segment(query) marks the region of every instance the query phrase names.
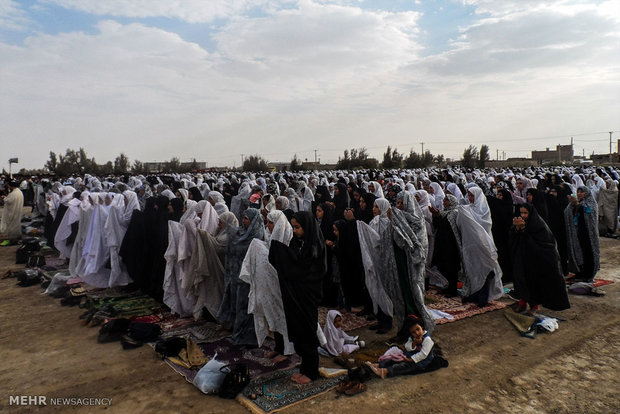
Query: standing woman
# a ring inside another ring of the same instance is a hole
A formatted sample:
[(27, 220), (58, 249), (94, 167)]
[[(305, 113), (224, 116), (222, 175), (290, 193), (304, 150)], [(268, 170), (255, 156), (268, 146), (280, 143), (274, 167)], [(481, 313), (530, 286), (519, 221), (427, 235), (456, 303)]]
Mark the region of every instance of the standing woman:
[(317, 222), (309, 212), (296, 212), (291, 221), (295, 236), (288, 246), (278, 241), (272, 241), (269, 253), (269, 260), (278, 273), (289, 338), (293, 342), (296, 351), (302, 360), (299, 373), (293, 375), (291, 379), (296, 383), (305, 384), (317, 379), (319, 375), (318, 368), (319, 362), (317, 349), (319, 342), (316, 334), (318, 321), (318, 308), (322, 295), (322, 283), (326, 268), (325, 242)]
[(349, 197), (347, 192), (347, 188), (345, 184), (341, 182), (337, 182), (334, 188), (334, 196), (333, 200), (334, 208), (334, 220), (344, 219), (344, 212), (346, 208), (348, 208), (349, 201)]
[(511, 260), (512, 258), (514, 285), (519, 301), (515, 310), (519, 312), (525, 311), (528, 303), (530, 306), (529, 314), (534, 314), (540, 304), (551, 310), (567, 310), (570, 306), (560, 264), (560, 259), (554, 236), (533, 205), (526, 202), (520, 208), (520, 216), (513, 219), (514, 224), (510, 232)]
[(217, 316), (218, 321), (227, 329), (232, 330), (232, 340), (237, 345), (256, 346), (257, 342), (254, 327), (253, 315), (248, 314), (248, 300), (250, 285), (239, 278), (242, 263), (253, 238), (263, 239), (264, 235), (263, 219), (258, 209), (248, 208), (242, 215), (242, 225), (237, 228), (230, 229), (229, 242), (227, 249), (225, 271), (225, 286), (224, 297)]
[(575, 273), (575, 278), (587, 282), (593, 282), (594, 277), (600, 268), (600, 253), (598, 227), (598, 206), (587, 186), (580, 186), (577, 190), (577, 198), (569, 196), (570, 203), (565, 210), (565, 214), (567, 233), (568, 255), (568, 261), (569, 271)]
[[(323, 284), (323, 294), (322, 305), (332, 308), (338, 306), (338, 301), (340, 289), (339, 277), (334, 272), (332, 261), (333, 255), (333, 249), (326, 249), (327, 269)], [(325, 240), (326, 244), (330, 240), (332, 245), (337, 240), (333, 230), (334, 220), (333, 216), (334, 212), (334, 207), (329, 203), (322, 203), (316, 207), (315, 216)]]

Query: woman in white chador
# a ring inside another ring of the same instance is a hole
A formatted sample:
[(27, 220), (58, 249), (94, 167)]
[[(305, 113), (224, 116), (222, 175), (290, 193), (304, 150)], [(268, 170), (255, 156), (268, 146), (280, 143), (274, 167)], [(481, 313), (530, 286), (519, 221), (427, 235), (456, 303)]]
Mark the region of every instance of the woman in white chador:
[(249, 284), (250, 288), (248, 306), (248, 312), (254, 315), (254, 323), (258, 345), (261, 346), (270, 331), (278, 333), (276, 337), (276, 350), (272, 356), (278, 358), (278, 354), (287, 355), (294, 353), (294, 346), (289, 341), (278, 276), (277, 272), (270, 263), (268, 257), (271, 240), (276, 240), (288, 246), (293, 236), (293, 231), (291, 226), (283, 212), (279, 210), (272, 210), (267, 216), (267, 230), (265, 234), (265, 240), (254, 239), (250, 245), (241, 267), (240, 279)]
[[(184, 294), (194, 302), (193, 314), (195, 319), (200, 319), (204, 307), (215, 318), (221, 305), (224, 292), (224, 286), (226, 252), (229, 241), (229, 229), (238, 227), (238, 220), (232, 212), (224, 212), (219, 218), (214, 234), (207, 230), (198, 227), (196, 234), (196, 240), (190, 260), (190, 264), (182, 284)], [(213, 213), (209, 209), (214, 207), (210, 205), (204, 209), (209, 210), (206, 216), (210, 218), (217, 214), (213, 209)], [(197, 208), (201, 207), (199, 202)], [(206, 215), (201, 212), (202, 217)]]

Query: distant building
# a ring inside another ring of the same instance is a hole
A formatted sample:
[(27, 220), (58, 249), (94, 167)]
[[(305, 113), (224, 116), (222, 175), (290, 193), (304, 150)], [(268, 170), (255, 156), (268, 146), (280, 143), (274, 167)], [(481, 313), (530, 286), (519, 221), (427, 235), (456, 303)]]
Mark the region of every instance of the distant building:
[[(179, 170), (182, 171), (188, 171), (198, 170), (202, 171), (207, 169), (207, 163), (205, 162), (191, 161), (193, 162), (184, 162), (180, 163)], [(143, 165), (147, 173), (158, 173), (166, 170), (168, 162), (145, 162)]]
[(182, 162), (181, 165), (181, 169), (184, 170), (206, 170), (207, 168), (207, 163), (205, 162), (197, 162), (199, 161), (193, 162)]
[(519, 167), (525, 167), (534, 166), (538, 165), (538, 162), (528, 158), (522, 158), (519, 157), (515, 158), (509, 158), (505, 160), (489, 160), (484, 163), (487, 168), (498, 168)]
[(146, 162), (142, 165), (144, 165), (144, 169), (149, 173), (155, 173), (159, 172), (163, 170), (164, 163), (160, 162)]
[(538, 164), (558, 162), (572, 162), (574, 156), (573, 149), (573, 145), (557, 145), (555, 150), (551, 150), (547, 147), (545, 151), (532, 151), (532, 160), (536, 161)]

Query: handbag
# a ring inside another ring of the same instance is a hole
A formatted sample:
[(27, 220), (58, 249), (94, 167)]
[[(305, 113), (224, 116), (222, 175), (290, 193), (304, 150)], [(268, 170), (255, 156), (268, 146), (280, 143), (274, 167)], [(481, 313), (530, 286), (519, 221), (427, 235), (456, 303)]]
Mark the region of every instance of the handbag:
[(26, 263), (26, 267), (30, 268), (41, 267), (46, 265), (45, 257), (39, 254), (34, 254), (29, 256)]
[[(247, 385), (250, 381), (249, 370), (247, 364), (229, 364), (220, 368), (220, 372), (227, 373), (220, 387), (218, 395), (222, 398), (227, 399), (234, 399)], [(227, 368), (229, 372), (222, 371)]]

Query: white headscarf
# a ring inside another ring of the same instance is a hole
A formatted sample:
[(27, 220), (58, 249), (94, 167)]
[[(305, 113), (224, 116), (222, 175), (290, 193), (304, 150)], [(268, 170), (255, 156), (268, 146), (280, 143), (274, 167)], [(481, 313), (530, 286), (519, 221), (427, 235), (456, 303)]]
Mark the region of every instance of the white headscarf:
[(380, 184), (376, 181), (372, 181), (369, 183), (369, 187), (372, 183), (374, 190), (375, 191), (368, 191), (370, 192), (378, 198), (385, 198), (384, 195), (383, 190)]
[(122, 192), (127, 202), (125, 206), (124, 212), (122, 217), (123, 221), (128, 224), (131, 219), (134, 210), (140, 210), (140, 206), (138, 198), (136, 192), (129, 190)]
[(215, 204), (214, 207), (216, 211), (220, 216), (224, 213), (228, 211), (229, 211), (228, 207), (225, 202), (225, 200), (223, 196), (220, 192), (216, 191), (210, 191), (208, 197), (209, 199), (213, 200)]
[(176, 198), (175, 194), (169, 189), (165, 189), (165, 190), (161, 192), (161, 195), (168, 197), (169, 200), (171, 200), (174, 198)]
[(369, 225), (374, 230), (380, 235), (387, 229), (390, 223), (387, 213), (390, 208), (390, 204), (388, 200), (384, 198), (378, 198), (375, 200), (375, 204), (378, 208), (380, 212), (380, 215), (374, 216)]
[[(203, 208), (202, 215), (200, 223), (198, 227), (200, 230), (207, 231), (210, 235), (215, 235), (218, 229), (219, 221), (219, 217), (217, 213), (211, 204), (207, 200), (201, 200), (197, 205), (196, 209)], [(204, 201), (204, 208), (199, 204)]]
[(434, 192), (433, 194), (434, 198), (433, 207), (440, 211), (443, 210), (443, 199), (445, 198), (445, 194), (439, 183), (435, 182), (431, 182), (430, 185)]
[(336, 328), (334, 325), (334, 321), (337, 316), (343, 317), (338, 310), (330, 310), (327, 315), (326, 322), (323, 332), (327, 341), (325, 345), (323, 345), (330, 354), (335, 355), (341, 355), (345, 350), (345, 346), (344, 348), (345, 341), (354, 341), (355, 337), (348, 335), (341, 329)]
[(185, 211), (179, 220), (180, 224), (184, 224), (187, 220), (189, 220), (193, 219), (197, 217), (196, 211), (196, 207), (199, 203), (193, 200), (187, 200), (186, 205), (186, 209)]
[(459, 202), (460, 205), (464, 204), (462, 200), (464, 200), (464, 197), (460, 189), (457, 184), (453, 183), (449, 183), (447, 187), (447, 191), (456, 197)]
[(474, 202), (465, 207), (470, 207), (473, 216), (476, 221), (483, 227), (488, 234), (492, 236), (491, 230), (492, 224), (491, 216), (489, 207), (487, 202), (486, 197), (480, 187), (475, 186), (468, 189), (468, 193), (469, 192), (474, 195)]
[(270, 241), (276, 240), (288, 246), (293, 236), (293, 231), (291, 225), (282, 211), (278, 210), (273, 210), (267, 214), (267, 220), (274, 223), (274, 228), (272, 234), (271, 232)]

